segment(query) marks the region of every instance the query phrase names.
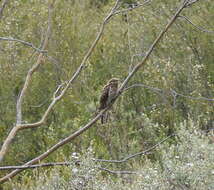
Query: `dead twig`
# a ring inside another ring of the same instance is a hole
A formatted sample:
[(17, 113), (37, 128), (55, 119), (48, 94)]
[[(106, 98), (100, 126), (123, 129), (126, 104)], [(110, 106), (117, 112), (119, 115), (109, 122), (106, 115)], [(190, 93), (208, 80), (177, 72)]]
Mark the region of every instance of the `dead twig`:
[(173, 134), (169, 136), (164, 139), (150, 148), (144, 151), (133, 154), (126, 157), (120, 160), (113, 160), (97, 159), (93, 159), (94, 161), (99, 162), (115, 163), (122, 163), (127, 161), (138, 156), (147, 155), (145, 154), (150, 154), (150, 151), (156, 148), (162, 144), (164, 142), (170, 138), (176, 135), (174, 134)]
[(189, 19), (185, 16), (181, 15), (179, 17), (184, 19), (189, 23), (195, 28), (200, 31), (208, 33), (214, 33), (214, 31), (212, 30), (208, 30), (202, 27), (198, 26), (195, 24)]
[(20, 43), (27, 46), (32, 48), (40, 53), (47, 53), (47, 50), (41, 49), (36, 47), (31, 43), (23, 40), (17, 39), (10, 37), (0, 37), (0, 40), (7, 41), (19, 42)]
[[(26, 169), (32, 169), (44, 167), (62, 166), (69, 166), (74, 164), (76, 163), (70, 162), (54, 162), (50, 163), (45, 163), (32, 165), (26, 166), (6, 166), (0, 167), (0, 170), (6, 170), (21, 169), (25, 170)], [(138, 174), (137, 172), (131, 171), (117, 171), (111, 170), (107, 168), (99, 167), (95, 167), (95, 169), (99, 169), (100, 170), (105, 171), (112, 174)]]
[(2, 18), (4, 9), (5, 9), (6, 5), (9, 1), (10, 0), (4, 0), (2, 3), (2, 7), (0, 9), (0, 20)]

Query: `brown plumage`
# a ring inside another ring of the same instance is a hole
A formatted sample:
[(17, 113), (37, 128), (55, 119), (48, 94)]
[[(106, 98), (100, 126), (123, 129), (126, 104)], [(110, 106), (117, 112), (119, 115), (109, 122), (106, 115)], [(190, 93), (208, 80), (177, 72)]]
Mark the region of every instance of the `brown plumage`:
[[(118, 87), (119, 79), (115, 78), (113, 78), (106, 84), (108, 85), (105, 85), (102, 91), (102, 93), (100, 97), (100, 104), (99, 111), (105, 109), (111, 102), (115, 96), (116, 96)], [(101, 123), (104, 123), (106, 119), (107, 115), (105, 114), (104, 113), (101, 117)]]

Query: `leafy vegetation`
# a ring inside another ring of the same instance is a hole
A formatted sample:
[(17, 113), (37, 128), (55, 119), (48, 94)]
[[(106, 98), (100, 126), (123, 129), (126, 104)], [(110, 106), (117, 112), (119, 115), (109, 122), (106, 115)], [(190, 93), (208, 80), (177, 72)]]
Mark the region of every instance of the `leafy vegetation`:
[[(212, 31), (214, 17), (213, 13), (214, 6), (211, 0), (196, 3), (182, 12), (182, 17), (179, 17), (153, 52), (148, 62), (132, 79), (129, 83), (129, 88), (119, 97), (110, 113), (109, 122), (103, 125), (98, 122), (90, 129), (70, 143), (49, 156), (44, 162), (55, 162), (70, 159), (72, 153), (79, 153), (82, 164), (78, 168), (74, 165), (68, 167), (57, 166), (53, 169), (47, 169), (26, 170), (11, 182), (5, 183), (4, 189), (74, 189), (75, 185), (82, 188), (78, 180), (83, 180), (77, 176), (84, 176), (86, 180), (85, 189), (192, 189), (213, 189), (214, 185), (213, 150), (213, 138), (212, 133), (214, 122), (213, 100), (214, 88), (214, 59), (213, 32), (200, 31), (196, 26)], [(94, 116), (98, 107), (100, 94), (103, 87), (110, 78), (115, 77), (120, 78), (122, 82), (130, 71), (143, 57), (152, 43), (180, 4), (181, 0), (155, 0), (143, 6), (121, 14), (115, 15), (107, 24), (102, 37), (87, 63), (82, 73), (65, 95), (55, 106), (44, 125), (37, 128), (19, 131), (1, 165), (21, 165), (44, 152), (55, 143), (76, 131)], [(34, 74), (23, 103), (23, 120), (29, 123), (39, 121), (50, 103), (57, 86), (70, 79), (80, 63), (84, 55), (94, 40), (105, 17), (114, 4), (114, 0), (74, 0), (70, 1), (63, 0), (55, 2), (53, 12), (51, 33), (47, 48), (47, 53), (42, 64)], [(38, 54), (34, 49), (17, 42), (0, 40), (0, 138), (1, 146), (16, 121), (16, 102), (24, 83), (28, 71), (37, 60)], [(0, 23), (0, 37), (11, 37), (29, 42), (40, 48), (43, 42), (48, 23), (48, 1), (35, 0), (23, 1), (14, 0), (8, 3)], [(138, 175), (113, 175), (95, 168), (104, 167), (102, 163), (92, 162), (92, 157), (107, 159), (118, 160), (134, 153), (146, 150), (168, 136), (174, 133), (178, 135), (165, 142), (150, 154), (142, 157), (138, 157), (123, 164), (112, 164), (105, 166), (117, 170), (125, 170), (138, 171)], [(123, 0), (121, 8), (130, 8), (134, 1)], [(190, 24), (185, 18), (189, 19), (194, 25)], [(1, 171), (2, 178), (6, 173)], [(76, 167), (77, 173), (73, 172)]]

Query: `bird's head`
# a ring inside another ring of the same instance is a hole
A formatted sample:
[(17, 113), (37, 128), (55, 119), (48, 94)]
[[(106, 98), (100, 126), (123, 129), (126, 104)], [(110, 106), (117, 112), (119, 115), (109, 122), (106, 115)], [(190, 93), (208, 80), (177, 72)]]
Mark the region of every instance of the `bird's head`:
[(118, 84), (120, 80), (117, 78), (113, 78), (109, 80), (108, 84)]

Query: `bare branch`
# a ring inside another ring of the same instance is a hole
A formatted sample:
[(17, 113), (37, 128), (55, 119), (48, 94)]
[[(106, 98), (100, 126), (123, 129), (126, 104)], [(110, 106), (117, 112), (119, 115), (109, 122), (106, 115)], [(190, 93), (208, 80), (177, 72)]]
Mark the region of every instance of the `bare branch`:
[[(28, 72), (24, 85), (22, 89), (19, 97), (17, 103), (17, 125), (20, 125), (22, 121), (22, 105), (23, 99), (26, 94), (26, 92), (28, 88), (32, 78), (33, 73), (37, 70), (43, 61), (43, 55), (41, 52), (38, 57), (37, 61)], [(48, 25), (44, 42), (42, 47), (42, 51), (43, 50), (47, 47), (49, 38), (50, 37), (51, 27), (52, 7), (54, 5), (49, 4), (49, 10)]]
[(197, 29), (197, 30), (208, 33), (214, 33), (214, 31), (212, 30), (208, 30), (196, 25), (197, 24), (195, 24), (189, 19), (185, 16), (181, 15), (179, 17), (184, 19)]
[(0, 40), (8, 41), (12, 41), (22, 43), (24, 45), (28, 46), (32, 48), (40, 53), (47, 53), (47, 50), (43, 50), (36, 47), (31, 43), (27, 42), (23, 40), (13, 38), (9, 37), (0, 37)]
[[(93, 125), (101, 116), (109, 107), (108, 107), (104, 110), (103, 110), (95, 117), (83, 127), (81, 128), (77, 131), (66, 138), (62, 140), (53, 146), (44, 153), (30, 161), (23, 165), (26, 166), (31, 165), (39, 162), (47, 157), (53, 152), (55, 151), (62, 146), (68, 143), (80, 135), (85, 131), (91, 127), (93, 126)], [(0, 183), (2, 183), (10, 179), (15, 176), (23, 170), (24, 169), (16, 169), (7, 175), (1, 178), (0, 179)]]
[(183, 2), (174, 15), (165, 27), (160, 33), (156, 39), (154, 41), (147, 52), (142, 61), (137, 64), (129, 74), (123, 82), (120, 87), (118, 91), (118, 95), (122, 93), (123, 90), (128, 83), (129, 81), (140, 68), (144, 65), (145, 65), (149, 57), (154, 49), (163, 37), (166, 32), (167, 32), (170, 27), (175, 21), (181, 12), (186, 6), (187, 2)]
[[(44, 167), (61, 166), (69, 166), (75, 164), (72, 162), (53, 162), (51, 163), (45, 163), (32, 165), (26, 166), (6, 166), (0, 167), (0, 170), (8, 170), (21, 169), (25, 170), (26, 169), (32, 169)], [(139, 173), (132, 171), (114, 171), (106, 168), (100, 167), (95, 167), (95, 169), (99, 169), (100, 170), (105, 171), (112, 174), (139, 174)]]
[(97, 159), (93, 159), (94, 161), (99, 162), (115, 163), (122, 163), (127, 161), (138, 156), (147, 155), (145, 154), (150, 154), (150, 151), (156, 148), (162, 144), (164, 142), (170, 138), (176, 135), (174, 134), (173, 134), (169, 136), (164, 139), (150, 148), (144, 151), (133, 154), (126, 157), (120, 160), (113, 160)]
[(2, 7), (0, 9), (0, 20), (2, 18), (4, 9), (5, 9), (6, 5), (9, 1), (10, 0), (4, 0), (2, 3)]
[(114, 12), (114, 16), (115, 15), (127, 12), (131, 11), (131, 10), (139, 8), (145, 5), (146, 5), (146, 4), (151, 2), (151, 0), (147, 0), (145, 1), (141, 4), (139, 3), (132, 7), (125, 9), (119, 10)]
[(6, 166), (0, 167), (0, 170), (7, 170), (22, 169), (31, 169), (43, 167), (59, 166), (67, 166), (73, 164), (70, 162), (54, 162), (52, 163), (45, 163), (32, 165), (26, 166)]
[(181, 94), (172, 89), (170, 90), (172, 95), (173, 93), (174, 95), (183, 97), (196, 100), (201, 100), (210, 101), (214, 101), (214, 99), (210, 99), (205, 97), (194, 97)]
[(185, 7), (188, 7), (199, 1), (200, 0), (184, 0), (184, 4), (186, 4)]
[[(170, 94), (174, 97), (179, 96), (195, 100), (201, 100), (210, 101), (214, 101), (214, 99), (212, 99), (204, 97), (194, 97), (186, 95), (184, 95), (175, 91), (176, 90), (170, 89)], [(164, 89), (158, 89), (160, 88), (153, 87), (143, 84), (134, 84), (124, 89), (123, 92), (124, 92), (132, 88), (137, 87), (142, 87), (147, 88), (159, 94), (162, 94), (164, 91)]]
[(97, 168), (103, 171), (105, 171), (109, 173), (118, 175), (123, 174), (141, 174), (139, 172), (131, 171), (116, 171), (105, 168), (99, 167)]
[[(18, 98), (16, 107), (17, 113), (16, 124), (10, 132), (8, 136), (4, 142), (0, 151), (0, 162), (2, 161), (13, 139), (18, 131), (19, 130), (21, 129), (22, 117), (22, 103), (25, 96), (30, 83), (32, 78), (33, 73), (37, 70), (43, 61), (43, 53), (40, 53), (36, 62), (28, 72), (25, 82), (20, 94), (19, 98)], [(41, 50), (43, 50), (47, 47), (49, 38), (50, 37), (51, 23), (51, 18), (53, 6), (51, 3), (49, 6), (49, 12), (48, 25), (45, 40)]]

